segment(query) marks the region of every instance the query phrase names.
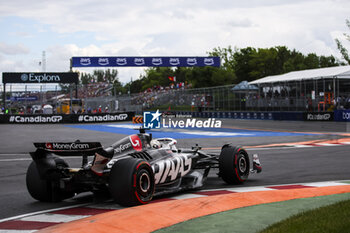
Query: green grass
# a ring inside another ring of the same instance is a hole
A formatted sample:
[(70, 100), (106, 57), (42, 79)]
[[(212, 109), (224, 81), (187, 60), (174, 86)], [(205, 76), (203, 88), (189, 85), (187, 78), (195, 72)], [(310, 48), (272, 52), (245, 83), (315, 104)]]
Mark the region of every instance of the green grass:
[(350, 200), (342, 201), (332, 205), (326, 206), (305, 212), (298, 214), (287, 219), (272, 225), (259, 233), (305, 233), (343, 233), (350, 232)]

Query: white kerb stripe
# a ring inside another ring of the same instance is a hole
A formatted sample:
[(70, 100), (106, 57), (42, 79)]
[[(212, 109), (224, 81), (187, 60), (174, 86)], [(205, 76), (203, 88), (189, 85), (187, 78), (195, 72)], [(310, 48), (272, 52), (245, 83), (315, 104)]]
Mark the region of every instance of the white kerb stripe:
[(38, 230), (0, 230), (0, 233), (30, 233), (35, 232)]
[(322, 187), (337, 186), (348, 185), (345, 183), (338, 182), (332, 181), (328, 181), (330, 182), (318, 182), (308, 183), (304, 183), (301, 185), (316, 187)]
[(38, 215), (26, 217), (19, 219), (22, 221), (29, 221), (48, 222), (53, 222), (57, 223), (64, 222), (68, 222), (84, 218), (91, 216), (92, 215), (72, 215), (54, 214), (40, 214)]
[(307, 145), (293, 145), (293, 147), (302, 148), (313, 147), (315, 146)]
[(272, 189), (264, 187), (243, 187), (241, 188), (232, 188), (226, 189), (226, 190), (234, 192), (247, 192), (262, 191), (268, 191), (272, 190)]
[(184, 195), (180, 195), (176, 196), (170, 198), (173, 199), (178, 199), (176, 200), (184, 199), (188, 199), (202, 197), (206, 197), (207, 195), (190, 194), (182, 194)]
[(50, 209), (39, 211), (29, 213), (15, 216), (3, 219), (0, 219), (0, 222), (10, 221), (11, 220), (18, 219), (30, 216), (46, 213), (56, 211), (68, 209), (77, 207), (86, 206), (89, 204), (87, 203), (83, 203), (85, 204), (80, 204), (68, 206), (62, 207), (51, 209)]
[(323, 143), (315, 143), (316, 145), (325, 146), (338, 146), (341, 144), (337, 144)]

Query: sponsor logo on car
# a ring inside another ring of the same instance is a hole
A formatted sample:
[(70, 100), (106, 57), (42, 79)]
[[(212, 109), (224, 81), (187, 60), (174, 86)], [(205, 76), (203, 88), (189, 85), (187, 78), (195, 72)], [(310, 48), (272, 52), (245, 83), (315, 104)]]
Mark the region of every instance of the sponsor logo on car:
[(114, 149), (116, 153), (121, 153), (131, 147), (131, 143), (130, 142), (128, 143), (119, 145), (118, 147)]
[(89, 144), (85, 143), (46, 143), (45, 145), (46, 149), (55, 150), (79, 150), (90, 149)]
[(137, 151), (142, 151), (142, 146), (141, 139), (136, 135), (132, 135), (130, 136), (129, 137), (130, 141), (133, 148)]
[(81, 58), (80, 60), (80, 64), (86, 66), (91, 65), (91, 59), (89, 58)]
[(172, 158), (172, 159), (160, 161), (153, 165), (152, 167), (154, 172), (155, 184), (163, 183), (176, 180), (178, 178), (184, 176), (191, 170), (192, 160), (191, 158), (186, 155), (180, 155)]
[(46, 143), (45, 146), (45, 148), (49, 149), (53, 149), (53, 147), (52, 143)]

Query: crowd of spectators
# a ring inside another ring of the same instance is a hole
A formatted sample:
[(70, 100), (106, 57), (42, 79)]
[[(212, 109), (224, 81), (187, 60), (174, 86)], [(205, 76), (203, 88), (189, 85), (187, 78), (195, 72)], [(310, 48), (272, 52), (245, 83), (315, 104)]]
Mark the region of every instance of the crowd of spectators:
[(78, 98), (82, 99), (85, 98), (89, 98), (105, 96), (111, 96), (112, 94), (112, 85), (104, 82), (98, 82), (96, 83), (92, 83), (84, 85), (78, 89)]
[[(176, 92), (179, 91), (192, 88), (192, 86), (193, 85), (182, 82), (180, 82), (176, 84), (172, 83), (171, 85), (167, 86), (162, 86), (158, 85), (151, 88), (146, 89), (144, 92), (141, 92), (136, 95), (132, 97), (131, 104), (136, 105), (142, 105), (143, 109), (150, 108), (161, 105), (164, 103), (174, 103), (176, 96)], [(179, 104), (183, 101), (179, 100)]]
[(350, 109), (350, 95), (346, 96), (348, 97), (342, 96), (340, 96), (335, 99), (335, 103), (337, 107), (338, 110), (341, 110)]

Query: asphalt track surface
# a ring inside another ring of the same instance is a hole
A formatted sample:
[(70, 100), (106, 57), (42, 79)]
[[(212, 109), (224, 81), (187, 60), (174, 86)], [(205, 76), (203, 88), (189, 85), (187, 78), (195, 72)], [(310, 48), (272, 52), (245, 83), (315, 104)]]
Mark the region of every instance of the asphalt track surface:
[[(34, 151), (33, 142), (58, 141), (74, 141), (78, 138), (82, 141), (99, 141), (106, 147), (126, 135), (102, 131), (90, 130), (83, 127), (68, 125), (49, 125), (0, 125), (0, 203), (1, 207), (0, 214), (0, 219), (36, 211), (55, 208), (100, 200), (95, 198), (89, 193), (81, 194), (74, 198), (60, 203), (41, 203), (32, 199), (26, 190), (25, 179), (26, 170), (31, 161), (28, 152)], [(248, 149), (249, 154), (258, 153), (263, 167), (263, 173), (256, 175), (251, 175), (248, 181), (242, 186), (256, 186), (338, 180), (349, 179), (349, 167), (350, 161), (349, 154), (350, 146), (343, 145), (339, 146), (300, 148), (292, 148)], [(248, 129), (255, 131), (267, 130), (271, 132), (285, 132), (292, 133), (287, 136), (269, 134), (269, 136), (262, 135), (245, 137), (238, 136), (232, 137), (215, 137), (205, 138), (197, 137), (182, 139), (178, 139), (178, 147), (189, 147), (197, 143), (206, 148), (214, 148), (212, 152), (217, 152), (217, 148), (226, 143), (233, 143), (237, 145), (251, 146), (285, 142), (296, 142), (320, 139), (329, 140), (347, 137), (339, 133), (349, 133), (349, 127), (346, 123), (324, 122), (298, 122), (276, 121), (242, 120), (225, 120), (222, 127)], [(209, 176), (205, 189), (230, 187), (216, 176), (217, 171), (213, 170)], [(81, 163), (80, 158), (67, 158), (68, 163), (73, 167), (78, 167)], [(169, 137), (171, 137), (171, 131), (167, 131)], [(302, 132), (296, 135), (292, 132)], [(309, 132), (322, 132), (316, 134)]]

